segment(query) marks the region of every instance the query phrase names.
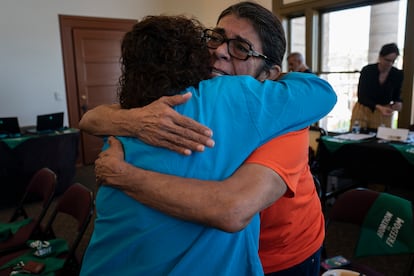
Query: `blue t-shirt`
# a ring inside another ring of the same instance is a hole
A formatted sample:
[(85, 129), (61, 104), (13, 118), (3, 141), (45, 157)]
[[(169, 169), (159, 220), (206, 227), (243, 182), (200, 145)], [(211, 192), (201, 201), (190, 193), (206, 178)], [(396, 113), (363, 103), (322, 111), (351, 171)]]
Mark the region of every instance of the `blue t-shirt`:
[[(190, 156), (184, 156), (166, 149), (150, 146), (132, 137), (119, 137), (124, 147), (126, 161), (139, 167), (163, 173), (206, 180), (222, 180), (230, 176), (257, 147), (274, 137), (293, 130), (299, 130), (317, 121), (328, 113), (336, 102), (336, 95), (329, 84), (312, 74), (290, 73), (280, 81), (268, 81), (260, 82), (249, 76), (224, 76), (201, 82), (198, 89), (190, 88), (184, 90), (193, 92), (192, 98), (185, 104), (174, 107), (178, 112), (192, 118), (214, 130), (215, 148), (207, 148), (203, 153), (194, 153)], [(107, 186), (101, 186), (98, 191), (96, 199), (97, 216), (92, 237), (84, 257), (81, 275), (254, 275), (264, 275), (258, 253), (259, 229), (259, 214), (255, 215), (247, 227), (237, 233), (228, 233), (211, 227), (174, 218), (141, 204), (121, 191)]]

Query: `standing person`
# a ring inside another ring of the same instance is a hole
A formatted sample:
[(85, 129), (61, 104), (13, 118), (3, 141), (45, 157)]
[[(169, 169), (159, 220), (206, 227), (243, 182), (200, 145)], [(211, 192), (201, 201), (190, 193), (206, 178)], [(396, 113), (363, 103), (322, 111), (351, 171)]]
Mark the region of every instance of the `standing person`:
[(292, 52), (292, 53), (288, 55), (287, 59), (288, 63), (288, 71), (293, 72), (299, 72), (308, 73), (312, 73), (312, 72), (306, 64), (305, 62), (302, 54), (298, 52)]
[(353, 107), (350, 125), (351, 129), (357, 120), (362, 128), (376, 131), (379, 126), (392, 127), (392, 119), (394, 111), (402, 111), (401, 89), (403, 80), (403, 71), (393, 66), (399, 54), (398, 46), (394, 43), (390, 43), (382, 46), (380, 51), (377, 63), (369, 64), (361, 69), (358, 87), (358, 100)]
[[(117, 142), (113, 141), (108, 151), (102, 153), (96, 163), (96, 174), (103, 183), (122, 189), (127, 194), (144, 204), (176, 217), (212, 226), (230, 232), (238, 231), (244, 228), (253, 215), (267, 207), (269, 208), (261, 212), (260, 246), (259, 253), (264, 272), (269, 275), (318, 275), (319, 269), (320, 250), (324, 237), (324, 221), (320, 202), (315, 189), (307, 161), (308, 151), (308, 133), (306, 129), (300, 131), (292, 132), (272, 140), (254, 152), (247, 161), (230, 177), (222, 181), (206, 181), (169, 176), (130, 166), (123, 161), (122, 150)], [(251, 75), (260, 80), (272, 78), (271, 71), (276, 68), (280, 69), (285, 49), (285, 38), (281, 23), (271, 12), (256, 3), (240, 2), (224, 10), (219, 17), (215, 30), (214, 43), (209, 45), (212, 55), (213, 75)], [(211, 146), (210, 130), (197, 124), (188, 129), (192, 122), (179, 116), (166, 107), (185, 102), (185, 98), (172, 97), (168, 99), (164, 98), (144, 108), (127, 110), (120, 110), (113, 106), (101, 106), (85, 114), (80, 124), (83, 129), (97, 135), (108, 134), (135, 135), (149, 143), (164, 146), (185, 154), (191, 154), (191, 150), (201, 151), (205, 150), (204, 146)], [(231, 51), (231, 41), (237, 41), (241, 39), (248, 43), (256, 53), (264, 53), (247, 59), (237, 58)], [(109, 114), (110, 121), (103, 119), (102, 114)], [(155, 135), (149, 137), (147, 130)], [(205, 256), (200, 256), (200, 260), (206, 260)], [(216, 250), (222, 250), (225, 243)], [(236, 142), (240, 137), (232, 137)], [(180, 137), (177, 133), (184, 133)]]

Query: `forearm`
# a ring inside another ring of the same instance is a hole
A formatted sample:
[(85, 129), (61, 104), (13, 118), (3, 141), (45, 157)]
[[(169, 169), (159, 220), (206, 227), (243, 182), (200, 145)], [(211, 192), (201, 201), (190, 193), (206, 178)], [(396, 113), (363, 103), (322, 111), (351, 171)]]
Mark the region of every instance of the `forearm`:
[(191, 119), (179, 114), (171, 107), (177, 105), (184, 103), (193, 96), (189, 93), (168, 97), (163, 97), (144, 107), (128, 109), (121, 109), (119, 105), (104, 105), (98, 106), (84, 114), (79, 124), (80, 128), (87, 133), (94, 135), (108, 135), (129, 136), (136, 137), (149, 144), (155, 146), (163, 147), (177, 152), (181, 154), (188, 155), (195, 151), (203, 151), (206, 146), (213, 147), (215, 142), (211, 139), (212, 131), (208, 128)]
[(113, 177), (106, 177), (107, 185), (121, 189), (127, 194), (142, 203), (169, 215), (185, 220), (196, 222), (218, 228), (224, 231), (233, 232), (243, 229), (255, 214), (267, 207), (285, 193), (286, 187), (281, 179), (274, 173), (257, 173), (258, 169), (263, 170), (261, 166), (253, 164), (244, 165), (230, 178), (224, 181), (203, 181), (195, 179), (190, 179), (161, 174), (136, 168), (124, 162), (119, 166), (111, 166), (117, 170)]
[[(118, 104), (114, 104), (110, 105), (100, 105), (95, 108), (90, 110), (83, 115), (79, 123), (80, 129), (90, 134), (99, 136), (104, 135), (135, 136), (138, 131), (138, 122), (131, 120), (130, 110), (125, 109), (121, 109)], [(139, 109), (137, 108), (133, 110), (135, 110), (136, 114), (139, 113)]]

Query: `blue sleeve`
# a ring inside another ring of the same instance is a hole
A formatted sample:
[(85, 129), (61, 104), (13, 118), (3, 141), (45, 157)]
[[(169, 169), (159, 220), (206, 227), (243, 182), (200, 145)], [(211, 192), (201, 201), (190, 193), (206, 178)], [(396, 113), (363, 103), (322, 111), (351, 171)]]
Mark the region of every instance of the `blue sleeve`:
[(278, 81), (252, 82), (251, 86), (250, 93), (245, 93), (247, 105), (252, 119), (257, 126), (258, 131), (264, 140), (268, 140), (278, 135), (293, 131), (299, 130), (316, 122), (328, 114), (333, 108), (337, 102), (337, 98), (336, 94), (329, 83), (313, 74), (293, 73), (289, 73)]
[[(190, 102), (176, 108), (182, 113), (212, 128), (214, 132), (226, 132), (234, 137), (248, 133), (253, 141), (256, 136), (261, 144), (274, 137), (288, 132), (302, 129), (316, 122), (328, 114), (335, 105), (337, 98), (331, 86), (325, 81), (313, 74), (289, 73), (279, 81), (268, 80), (261, 82), (250, 76), (222, 76), (206, 81), (201, 82), (198, 90), (192, 89), (193, 97)], [(194, 108), (189, 112), (191, 103)]]

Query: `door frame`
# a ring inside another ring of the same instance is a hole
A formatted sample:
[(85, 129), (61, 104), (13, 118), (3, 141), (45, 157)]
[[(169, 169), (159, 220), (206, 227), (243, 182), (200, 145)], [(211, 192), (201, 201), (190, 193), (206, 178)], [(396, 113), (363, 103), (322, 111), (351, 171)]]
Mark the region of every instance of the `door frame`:
[[(78, 28), (81, 29), (94, 29), (117, 30), (129, 30), (133, 24), (135, 24), (138, 20), (130, 19), (102, 18), (98, 17), (88, 17), (82, 16), (62, 15), (58, 14), (60, 31), (62, 52), (66, 95), (68, 115), (69, 127), (75, 128), (79, 128), (79, 121), (82, 115), (82, 111), (80, 110), (78, 98), (79, 96), (77, 85), (75, 62), (75, 53), (73, 35), (73, 30)], [(83, 150), (82, 140), (79, 144), (79, 156), (77, 162), (79, 164), (83, 164)]]

